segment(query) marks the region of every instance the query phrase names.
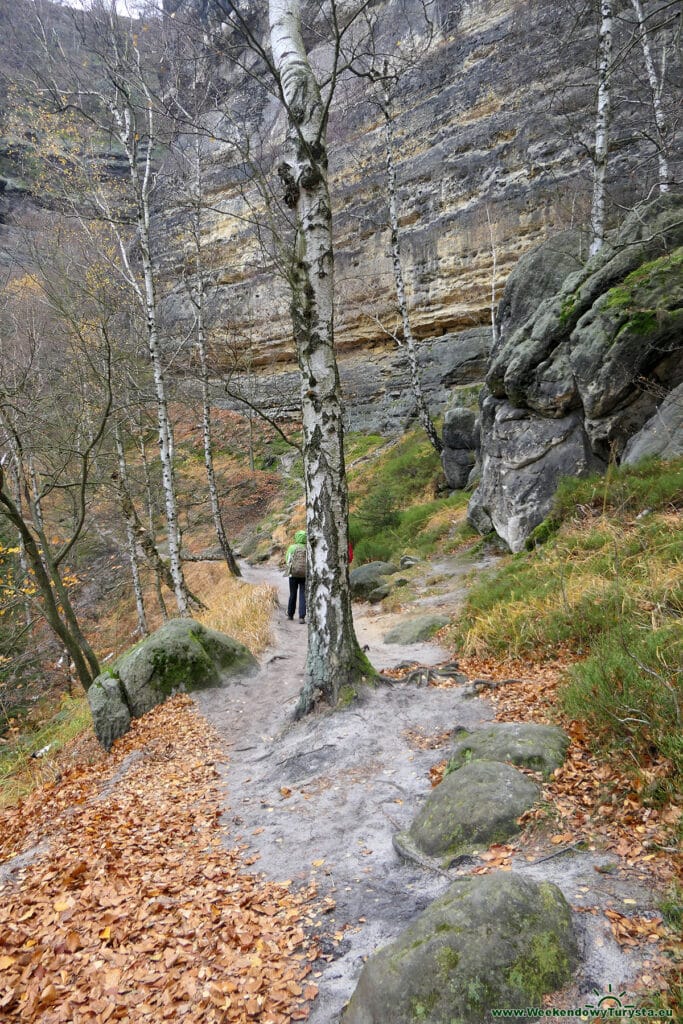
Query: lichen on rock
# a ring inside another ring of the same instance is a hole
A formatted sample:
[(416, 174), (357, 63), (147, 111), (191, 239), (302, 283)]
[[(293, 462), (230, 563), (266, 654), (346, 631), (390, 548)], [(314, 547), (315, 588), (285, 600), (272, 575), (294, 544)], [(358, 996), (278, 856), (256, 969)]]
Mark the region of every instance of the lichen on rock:
[(456, 744), (449, 761), (448, 772), (453, 771), (475, 760), (486, 760), (506, 762), (540, 771), (547, 778), (564, 762), (570, 738), (559, 727), (529, 722), (496, 722), (472, 731), (463, 730), (458, 733)]

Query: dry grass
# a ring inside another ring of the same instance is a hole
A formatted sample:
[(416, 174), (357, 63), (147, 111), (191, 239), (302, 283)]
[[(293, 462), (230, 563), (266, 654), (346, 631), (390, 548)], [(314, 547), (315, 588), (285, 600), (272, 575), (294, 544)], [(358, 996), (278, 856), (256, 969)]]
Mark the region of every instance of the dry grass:
[(273, 608), (277, 600), (275, 587), (267, 585), (255, 585), (231, 576), (223, 563), (196, 563), (185, 568), (191, 590), (200, 595), (208, 610), (197, 613), (194, 617), (206, 626), (227, 634), (244, 644), (257, 656), (271, 643), (271, 621)]
[[(683, 581), (683, 561), (680, 557), (680, 512), (673, 516), (654, 513), (643, 523), (611, 520), (606, 516), (593, 516), (565, 528), (559, 538), (524, 559), (510, 560), (490, 585), (492, 599), (474, 597), (475, 612), (468, 615), (462, 651), (478, 658), (503, 649), (511, 656), (520, 656), (534, 649), (541, 651), (575, 634), (582, 647), (590, 634), (602, 632), (609, 623), (635, 617), (657, 630), (679, 615)], [(462, 621), (458, 631), (462, 637)]]

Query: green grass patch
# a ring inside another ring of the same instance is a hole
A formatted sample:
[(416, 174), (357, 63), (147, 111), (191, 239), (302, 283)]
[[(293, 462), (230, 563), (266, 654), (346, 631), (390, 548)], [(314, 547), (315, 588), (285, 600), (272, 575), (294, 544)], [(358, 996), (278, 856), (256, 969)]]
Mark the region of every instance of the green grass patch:
[(345, 458), (347, 467), (356, 460), (367, 456), (386, 443), (385, 438), (378, 434), (366, 434), (354, 432), (352, 433), (347, 433), (344, 440)]
[[(56, 756), (69, 742), (92, 726), (92, 720), (86, 696), (70, 697), (66, 695), (61, 698), (57, 711), (53, 710), (38, 727), (27, 722), (23, 728), (18, 726), (9, 730), (0, 747), (0, 803), (10, 803), (22, 796), (33, 787), (35, 775), (47, 769)], [(46, 751), (40, 758), (33, 757), (40, 751)]]
[[(421, 429), (415, 429), (357, 469), (351, 480), (351, 502), (350, 531), (356, 563), (378, 560), (391, 560), (408, 553), (424, 557), (444, 546), (458, 523), (463, 519), (468, 497), (462, 493), (446, 498), (434, 498), (434, 483), (441, 471), (440, 461)], [(379, 447), (380, 438), (371, 434), (372, 447)], [(364, 446), (356, 444), (355, 451), (362, 450)]]
[(625, 760), (644, 762), (651, 757), (666, 757), (673, 767), (669, 779), (650, 795), (652, 802), (666, 801), (683, 781), (683, 744), (680, 719), (683, 690), (683, 533), (680, 514), (683, 509), (683, 458), (664, 463), (650, 458), (634, 467), (611, 468), (606, 477), (562, 481), (551, 514), (536, 533), (530, 550), (506, 558), (499, 571), (480, 578), (470, 591), (461, 619), (453, 625), (449, 639), (455, 647), (479, 656), (554, 657), (560, 649), (585, 658), (572, 669), (559, 699), (566, 715), (587, 721), (598, 745), (623, 752)]
[[(666, 627), (653, 630), (645, 624), (621, 623), (598, 637), (588, 658), (570, 669), (567, 682), (560, 692), (561, 704), (567, 716), (587, 722), (597, 743), (611, 751), (616, 747), (645, 758), (660, 754), (671, 761), (674, 778), (683, 783), (683, 735), (681, 731), (681, 705), (683, 701), (683, 631), (679, 620)], [(661, 793), (664, 801), (669, 794)]]

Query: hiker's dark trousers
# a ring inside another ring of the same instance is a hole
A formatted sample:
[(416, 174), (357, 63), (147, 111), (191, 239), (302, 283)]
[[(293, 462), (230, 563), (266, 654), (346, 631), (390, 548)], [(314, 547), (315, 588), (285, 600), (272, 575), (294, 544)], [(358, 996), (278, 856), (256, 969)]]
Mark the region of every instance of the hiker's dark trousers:
[(289, 589), (290, 593), (287, 613), (289, 618), (293, 618), (295, 612), (297, 600), (297, 589), (299, 593), (299, 618), (305, 618), (306, 612), (305, 577), (299, 577), (289, 576)]

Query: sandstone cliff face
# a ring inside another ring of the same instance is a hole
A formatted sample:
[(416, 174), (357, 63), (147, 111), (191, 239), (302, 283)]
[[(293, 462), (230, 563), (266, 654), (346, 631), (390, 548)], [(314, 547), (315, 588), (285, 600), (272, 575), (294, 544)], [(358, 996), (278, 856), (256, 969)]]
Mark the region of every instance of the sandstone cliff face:
[[(591, 63), (594, 43), (590, 26), (574, 22), (558, 0), (456, 0), (440, 5), (435, 41), (400, 82), (395, 101), (395, 133), (402, 249), (412, 322), (419, 340), (448, 336), (449, 347), (458, 347), (460, 333), (490, 323), (492, 282), (499, 299), (504, 281), (521, 255), (572, 221), (586, 221), (591, 173), (578, 137), (593, 118), (589, 71), (572, 76), (570, 69)], [(377, 429), (391, 406), (395, 343), (389, 334), (400, 333), (389, 253), (382, 116), (371, 102), (368, 82), (345, 81), (331, 116), (329, 135), (336, 246), (337, 340), (350, 406), (366, 400), (368, 380), (354, 370), (361, 359), (384, 361), (374, 393)], [(266, 219), (263, 199), (245, 182), (249, 172), (226, 145), (216, 145), (209, 174), (212, 212), (206, 215), (205, 236), (218, 270), (214, 311), (239, 348), (249, 347), (249, 365), (260, 377), (259, 389), (277, 407), (286, 372), (294, 369), (287, 286), (263, 255), (249, 218)], [(272, 187), (278, 187), (274, 172), (284, 124), (276, 102), (251, 88), (246, 105), (239, 81), (229, 72), (227, 80), (242, 118), (250, 123)], [(636, 146), (620, 147), (610, 169), (613, 196), (628, 203), (635, 192), (633, 170), (640, 161), (640, 188), (647, 188), (647, 171)], [(408, 45), (406, 24), (419, 25), (420, 3), (391, 1), (376, 7), (385, 26), (383, 43)], [(187, 313), (179, 292), (168, 302), (169, 316), (180, 323)], [(444, 405), (444, 377), (427, 383), (431, 401)], [(313, 56), (324, 59), (323, 46)]]

